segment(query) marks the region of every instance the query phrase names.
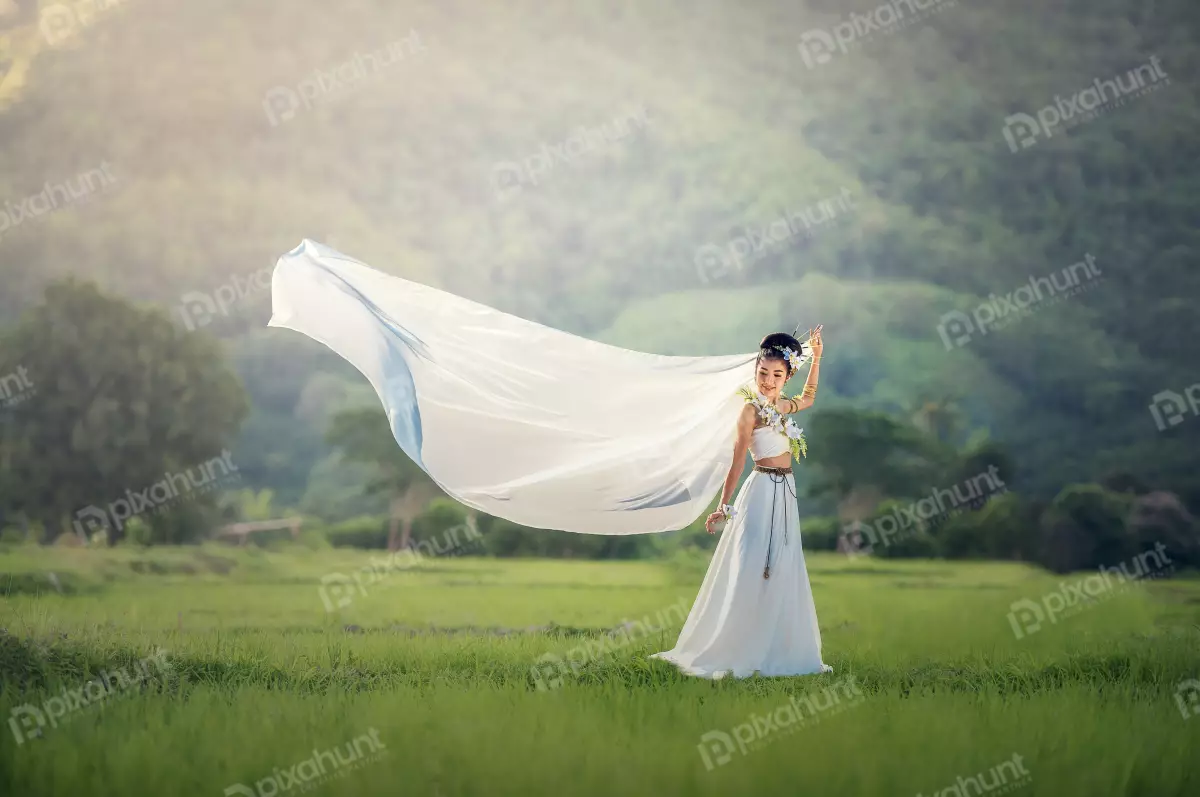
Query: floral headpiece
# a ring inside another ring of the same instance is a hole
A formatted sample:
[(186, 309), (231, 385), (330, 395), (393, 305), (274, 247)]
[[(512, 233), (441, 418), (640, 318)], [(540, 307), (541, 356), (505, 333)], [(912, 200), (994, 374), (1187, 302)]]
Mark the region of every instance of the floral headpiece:
[(791, 373), (797, 372), (806, 359), (811, 356), (811, 351), (806, 344), (801, 344), (801, 351), (798, 352), (790, 347), (785, 347), (775, 346), (764, 348), (760, 351), (760, 358), (773, 357), (781, 357), (788, 363)]

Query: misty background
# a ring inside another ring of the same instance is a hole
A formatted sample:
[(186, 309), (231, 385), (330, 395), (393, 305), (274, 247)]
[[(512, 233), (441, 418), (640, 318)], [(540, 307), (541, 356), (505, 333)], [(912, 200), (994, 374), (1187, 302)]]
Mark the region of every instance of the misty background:
[[(1169, 540), (1200, 562), (1200, 406), (1200, 204), (1200, 105), (1197, 100), (1199, 9), (1193, 1), (895, 0), (889, 13), (872, 0), (531, 3), (233, 0), (0, 1), (0, 531), (20, 539), (76, 538), (89, 507), (104, 513), (110, 543), (136, 532), (142, 542), (191, 542), (230, 522), (301, 516), (330, 543), (397, 547), (463, 519), (402, 462), (366, 380), (316, 343), (267, 324), (270, 272), (276, 258), (309, 237), (374, 266), (588, 338), (663, 355), (749, 352), (767, 332), (826, 325), (819, 404), (804, 417), (810, 457), (798, 467), (807, 544), (832, 548), (850, 523), (868, 524), (995, 468), (1007, 489), (875, 546), (877, 553), (1029, 559), (1062, 569), (1111, 560), (1152, 540)], [(522, 530), (480, 519), (492, 554), (643, 555), (660, 540), (594, 540)], [(198, 468), (224, 455), (237, 466), (186, 495), (114, 517), (112, 504), (170, 474)], [(677, 537), (710, 545), (694, 528)]]

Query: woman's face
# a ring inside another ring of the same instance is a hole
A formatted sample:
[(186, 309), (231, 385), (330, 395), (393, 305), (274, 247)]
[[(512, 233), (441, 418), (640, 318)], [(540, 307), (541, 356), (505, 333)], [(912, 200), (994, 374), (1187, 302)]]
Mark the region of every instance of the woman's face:
[(788, 378), (786, 365), (783, 360), (775, 359), (763, 359), (758, 362), (756, 380), (759, 391), (770, 398), (777, 398)]

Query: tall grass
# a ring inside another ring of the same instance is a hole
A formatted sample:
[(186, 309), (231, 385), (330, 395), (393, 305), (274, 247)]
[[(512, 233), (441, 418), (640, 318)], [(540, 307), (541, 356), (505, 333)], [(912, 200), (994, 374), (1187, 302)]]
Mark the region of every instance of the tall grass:
[[(1200, 720), (1186, 717), (1177, 698), (1181, 685), (1200, 676), (1200, 583), (1185, 578), (1130, 585), (1018, 638), (1008, 617), (1013, 600), (1040, 600), (1063, 580), (1017, 565), (876, 561), (810, 554), (809, 563), (831, 675), (710, 682), (688, 678), (647, 655), (670, 647), (698, 586), (704, 562), (620, 563), (471, 560), (428, 561), (388, 573), (337, 611), (327, 611), (318, 589), (322, 576), (364, 566), (369, 556), (355, 552), (247, 551), (214, 548), (84, 551), (19, 547), (0, 557), (0, 714), (47, 701), (163, 649), (170, 665), (36, 730), (21, 726), (0, 740), (0, 793), (29, 795), (114, 793), (198, 795), (278, 793), (475, 795), (482, 794), (939, 794), (998, 768), (1012, 794), (1192, 794), (1200, 784)], [(363, 755), (342, 767), (326, 763), (327, 777), (287, 780), (317, 771), (303, 761), (355, 741)], [(819, 707), (786, 726), (789, 705)], [(835, 711), (822, 708), (821, 697), (848, 691)]]

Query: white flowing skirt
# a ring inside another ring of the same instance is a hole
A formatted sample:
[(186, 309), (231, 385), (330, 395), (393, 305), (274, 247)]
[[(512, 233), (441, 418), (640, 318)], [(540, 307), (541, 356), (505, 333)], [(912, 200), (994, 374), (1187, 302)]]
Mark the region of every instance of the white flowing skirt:
[[(832, 669), (822, 662), (820, 632), (801, 543), (794, 477), (774, 475), (755, 470), (746, 480), (733, 503), (737, 513), (725, 528), (697, 597), (674, 648), (651, 657), (673, 662), (686, 674), (707, 678), (800, 675), (828, 672)], [(769, 579), (763, 576), (769, 560)]]

